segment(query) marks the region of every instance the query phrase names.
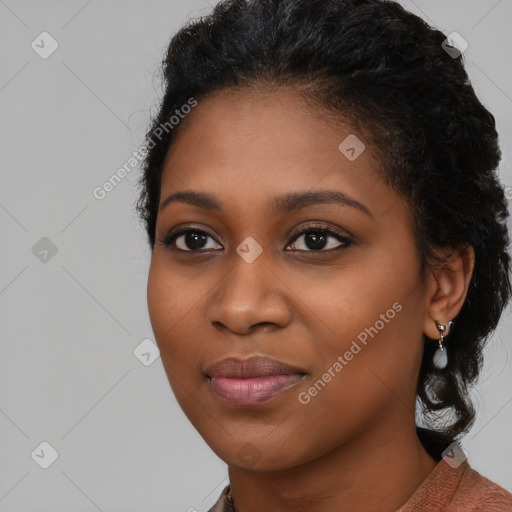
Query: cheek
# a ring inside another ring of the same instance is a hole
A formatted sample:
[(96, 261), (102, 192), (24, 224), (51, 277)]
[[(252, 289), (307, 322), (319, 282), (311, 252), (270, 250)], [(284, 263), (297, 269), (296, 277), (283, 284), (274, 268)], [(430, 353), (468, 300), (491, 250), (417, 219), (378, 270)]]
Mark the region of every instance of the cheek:
[[(317, 332), (318, 340), (329, 340), (326, 348), (341, 350), (354, 339), (360, 336), (362, 342), (378, 333), (383, 335), (397, 329), (397, 317), (402, 322), (404, 315), (400, 312), (407, 305), (412, 306), (418, 287), (418, 278), (414, 259), (409, 266), (404, 261), (399, 265), (392, 255), (383, 253), (369, 254), (370, 250), (363, 252), (354, 252), (340, 267), (311, 272), (299, 272), (289, 273), (279, 276), (298, 299), (294, 307), (298, 312), (297, 318), (302, 322), (307, 322), (307, 328), (312, 332)], [(313, 347), (318, 350), (316, 358), (321, 355), (320, 342)]]
[(198, 335), (197, 322), (194, 321), (194, 312), (200, 301), (204, 299), (204, 294), (193, 292), (198, 288), (188, 286), (180, 273), (175, 271), (171, 265), (167, 264), (165, 258), (154, 253), (151, 264), (148, 280), (147, 296), (149, 316), (157, 344), (160, 349), (162, 360), (167, 371), (171, 365), (178, 368), (186, 359), (193, 361), (192, 355)]
[(200, 330), (196, 327), (198, 323), (194, 320), (194, 307), (201, 298), (191, 292), (184, 282), (179, 272), (175, 272), (164, 260), (166, 259), (153, 256), (148, 279), (147, 297), (149, 314), (155, 339), (159, 348), (163, 366), (176, 399), (187, 416), (193, 411), (204, 376), (197, 363), (198, 343), (200, 343)]
[(179, 303), (176, 299), (175, 283), (158, 262), (157, 258), (153, 257), (148, 278), (147, 296), (149, 316), (156, 339), (159, 347), (162, 343), (165, 335), (172, 327), (176, 311), (176, 307), (180, 307)]
[[(409, 400), (415, 390), (417, 373), (422, 352), (422, 319), (424, 314), (423, 299), (414, 255), (410, 249), (411, 258), (394, 259), (393, 254), (380, 253), (374, 258), (354, 258), (346, 268), (340, 268), (337, 274), (331, 274), (328, 279), (301, 277), (295, 285), (305, 287), (302, 319), (309, 318), (309, 331), (315, 332), (314, 343), (304, 346), (304, 360), (310, 362), (311, 375), (308, 385), (318, 384), (313, 388), (306, 388), (305, 401), (312, 400), (306, 408), (310, 410), (317, 409), (313, 403), (326, 405), (334, 416), (341, 405), (344, 411), (356, 415), (378, 408), (394, 395)], [(328, 382), (324, 387), (319, 380)]]

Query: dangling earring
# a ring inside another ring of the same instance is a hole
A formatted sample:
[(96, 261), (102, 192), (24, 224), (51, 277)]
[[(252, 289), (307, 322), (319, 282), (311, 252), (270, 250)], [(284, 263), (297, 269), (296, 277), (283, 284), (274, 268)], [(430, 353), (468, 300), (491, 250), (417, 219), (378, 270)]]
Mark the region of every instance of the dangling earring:
[[(440, 370), (444, 369), (447, 365), (448, 361), (447, 351), (443, 348), (443, 343), (445, 339), (446, 326), (442, 325), (436, 320), (435, 323), (440, 335), (439, 342), (438, 340), (439, 346), (434, 355), (433, 362), (434, 367)], [(452, 320), (448, 324), (448, 333), (450, 332), (453, 324)]]

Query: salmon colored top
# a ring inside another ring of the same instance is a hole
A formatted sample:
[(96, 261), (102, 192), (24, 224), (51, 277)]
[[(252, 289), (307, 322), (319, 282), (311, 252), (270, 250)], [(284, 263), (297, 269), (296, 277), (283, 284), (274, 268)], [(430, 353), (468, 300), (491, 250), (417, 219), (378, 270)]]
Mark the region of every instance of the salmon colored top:
[[(512, 494), (471, 468), (468, 462), (465, 458), (458, 461), (452, 459), (449, 452), (438, 463), (432, 472), (423, 482), (405, 504), (400, 507), (397, 512), (512, 512)], [(219, 499), (209, 512), (235, 512), (229, 496), (229, 484), (223, 491)], [(455, 451), (461, 449), (456, 447)]]

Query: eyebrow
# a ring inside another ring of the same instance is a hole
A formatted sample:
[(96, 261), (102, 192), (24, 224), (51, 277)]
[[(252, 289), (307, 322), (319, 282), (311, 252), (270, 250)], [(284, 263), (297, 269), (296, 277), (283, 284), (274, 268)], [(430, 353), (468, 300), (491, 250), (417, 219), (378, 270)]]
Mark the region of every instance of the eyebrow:
[[(274, 213), (278, 214), (291, 212), (311, 205), (320, 204), (327, 204), (334, 203), (355, 208), (368, 215), (374, 217), (366, 206), (345, 194), (340, 191), (332, 190), (321, 190), (319, 191), (312, 191), (294, 192), (275, 197), (271, 202), (271, 207)], [(165, 199), (160, 205), (159, 210), (161, 211), (174, 202), (179, 202), (188, 204), (211, 211), (222, 211), (223, 207), (223, 203), (214, 196), (210, 194), (193, 191), (181, 191), (172, 194)]]

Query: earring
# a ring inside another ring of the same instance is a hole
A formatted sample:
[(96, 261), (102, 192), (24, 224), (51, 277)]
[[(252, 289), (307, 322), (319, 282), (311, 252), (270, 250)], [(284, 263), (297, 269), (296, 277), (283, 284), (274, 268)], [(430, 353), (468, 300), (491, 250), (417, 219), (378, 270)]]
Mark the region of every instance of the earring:
[(440, 336), (439, 341), (438, 339), (439, 346), (434, 354), (433, 363), (434, 367), (440, 370), (444, 369), (447, 365), (448, 361), (447, 351), (444, 350), (443, 343), (445, 340), (445, 333), (448, 334), (451, 330), (453, 323), (452, 321), (449, 321), (448, 326), (448, 333), (446, 333), (447, 328), (443, 325), (436, 321), (435, 322), (436, 326), (439, 332)]
[(438, 322), (439, 321), (435, 321), (436, 326), (440, 334), (439, 345), (439, 349), (443, 351), (444, 332), (446, 331), (446, 327)]

